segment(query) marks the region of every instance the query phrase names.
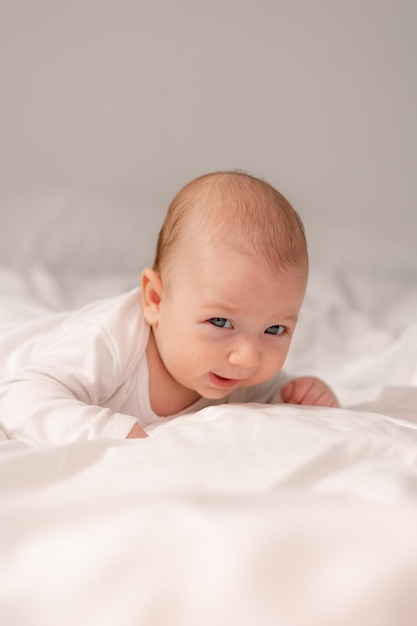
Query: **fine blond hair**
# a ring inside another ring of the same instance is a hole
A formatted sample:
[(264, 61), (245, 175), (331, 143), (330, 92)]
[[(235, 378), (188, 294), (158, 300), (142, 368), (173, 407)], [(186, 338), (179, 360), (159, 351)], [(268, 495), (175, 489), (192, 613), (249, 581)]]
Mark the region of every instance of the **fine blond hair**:
[(160, 274), (166, 273), (179, 250), (192, 238), (204, 236), (211, 242), (222, 241), (246, 254), (262, 256), (274, 271), (299, 267), (308, 268), (307, 244), (303, 224), (300, 217), (285, 197), (267, 182), (239, 171), (234, 172), (215, 172), (198, 177), (187, 184), (179, 191), (170, 204), (159, 236), (153, 269)]

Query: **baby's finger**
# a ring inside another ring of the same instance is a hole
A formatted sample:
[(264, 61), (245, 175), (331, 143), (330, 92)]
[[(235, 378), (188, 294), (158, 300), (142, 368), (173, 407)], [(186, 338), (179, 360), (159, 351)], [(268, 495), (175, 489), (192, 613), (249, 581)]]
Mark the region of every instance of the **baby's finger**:
[(293, 381), (289, 381), (281, 388), (280, 392), (282, 400), (284, 403), (288, 403), (292, 401), (291, 400), (293, 392), (294, 385)]
[(329, 403), (328, 390), (324, 387), (315, 382), (312, 382), (305, 392), (299, 404), (314, 406), (325, 406)]
[(281, 395), (284, 402), (294, 404), (305, 404), (304, 399), (309, 392), (314, 383), (313, 379), (307, 377), (303, 377), (294, 380), (284, 385), (281, 391)]
[(340, 407), (336, 397), (330, 388), (325, 385), (322, 387), (317, 386), (311, 389), (309, 393), (305, 396), (303, 404), (309, 404), (313, 406), (336, 407), (334, 408)]
[(284, 385), (281, 391), (281, 395), (284, 402), (294, 404), (316, 406), (339, 407), (338, 400), (330, 388), (322, 380), (315, 377), (301, 377), (291, 381)]

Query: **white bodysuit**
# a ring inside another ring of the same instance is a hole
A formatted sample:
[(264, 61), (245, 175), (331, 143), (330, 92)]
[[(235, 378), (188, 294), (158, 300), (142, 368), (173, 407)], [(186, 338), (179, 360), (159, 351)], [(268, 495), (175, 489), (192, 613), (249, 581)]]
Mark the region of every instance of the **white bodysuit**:
[[(53, 315), (26, 328), (26, 339), (10, 353), (1, 368), (2, 378), (0, 382), (0, 424), (9, 437), (40, 445), (96, 438), (125, 438), (137, 421), (144, 428), (162, 419), (152, 409), (149, 396), (149, 378), (146, 351), (150, 329), (143, 316), (139, 287), (123, 295), (94, 302), (75, 312)], [(229, 402), (280, 402), (279, 390), (286, 378), (281, 374), (261, 385), (236, 390), (221, 400), (200, 399), (181, 413), (190, 413), (210, 405)]]

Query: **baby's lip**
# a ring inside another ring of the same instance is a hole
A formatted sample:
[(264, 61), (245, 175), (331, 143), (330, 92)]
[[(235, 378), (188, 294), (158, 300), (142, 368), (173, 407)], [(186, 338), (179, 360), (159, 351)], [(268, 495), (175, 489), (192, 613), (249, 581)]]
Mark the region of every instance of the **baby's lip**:
[(215, 386), (227, 388), (232, 386), (239, 382), (240, 379), (224, 377), (213, 372), (209, 372), (209, 377), (211, 381)]

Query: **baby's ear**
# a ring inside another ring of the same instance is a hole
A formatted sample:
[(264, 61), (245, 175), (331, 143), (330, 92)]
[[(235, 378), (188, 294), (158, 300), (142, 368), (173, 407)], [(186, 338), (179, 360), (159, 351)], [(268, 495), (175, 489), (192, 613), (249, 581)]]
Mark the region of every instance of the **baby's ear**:
[(158, 326), (160, 307), (163, 293), (162, 282), (159, 274), (152, 269), (148, 268), (143, 271), (141, 277), (141, 289), (142, 303), (145, 319), (149, 325), (156, 327)]

